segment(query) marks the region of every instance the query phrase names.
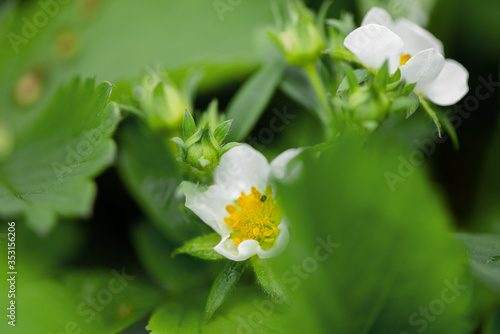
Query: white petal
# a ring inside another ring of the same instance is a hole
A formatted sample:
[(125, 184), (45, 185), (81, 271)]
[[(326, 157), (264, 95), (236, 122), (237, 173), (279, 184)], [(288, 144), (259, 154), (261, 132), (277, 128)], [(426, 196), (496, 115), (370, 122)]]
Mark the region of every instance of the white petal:
[(278, 235), (272, 248), (268, 250), (263, 250), (259, 245), (257, 248), (257, 255), (261, 258), (269, 258), (274, 257), (282, 253), (288, 244), (289, 238), (288, 223), (285, 217), (277, 228), (280, 230)]
[(381, 8), (377, 7), (372, 7), (365, 16), (362, 22), (361, 26), (364, 26), (370, 24), (376, 24), (388, 27), (392, 24), (392, 19), (390, 14), (385, 10)]
[[(302, 147), (297, 149), (289, 149), (283, 152), (274, 159), (271, 163), (271, 172), (273, 176), (278, 179), (281, 179), (285, 177), (287, 166), (290, 161), (303, 151)], [(297, 174), (294, 169), (290, 174)]]
[(451, 59), (446, 59), (445, 64), (437, 79), (422, 89), (423, 93), (436, 105), (443, 106), (453, 105), (459, 101), (467, 94), (469, 89), (468, 84), (469, 73), (468, 72), (463, 65)]
[(391, 73), (395, 72), (399, 66), (401, 51), (403, 47), (403, 41), (394, 33), (386, 27), (375, 24), (370, 24), (358, 28), (349, 34), (344, 41), (345, 47), (355, 54), (364, 64), (373, 69), (377, 69), (381, 67), (385, 61), (389, 60), (389, 69)]
[(226, 235), (219, 244), (214, 247), (215, 251), (229, 259), (235, 261), (244, 261), (252, 256), (256, 255), (258, 246), (260, 247), (256, 240), (246, 240), (242, 242), (236, 247), (229, 235)]
[(271, 168), (266, 158), (258, 151), (245, 143), (233, 148), (223, 155), (220, 161), (219, 166), (215, 167), (214, 174), (214, 183), (227, 191), (229, 197), (233, 197), (235, 201), (242, 191), (248, 193), (253, 185), (261, 190), (265, 189), (270, 175)]
[(396, 21), (391, 29), (404, 41), (403, 53), (413, 55), (415, 55), (419, 52), (426, 49), (433, 48), (443, 55), (444, 55), (444, 50), (442, 42), (429, 32), (414, 22), (401, 18)]
[(272, 248), (264, 251), (256, 240), (246, 240), (242, 242), (237, 246), (234, 243), (228, 233), (224, 236), (219, 244), (214, 247), (215, 251), (229, 259), (235, 261), (243, 261), (257, 254), (261, 258), (270, 258), (281, 254), (288, 244), (289, 238), (288, 224), (285, 217), (277, 227), (280, 231)]
[(218, 185), (213, 185), (207, 188), (209, 190), (202, 192), (197, 190), (194, 186), (185, 192), (186, 196), (186, 207), (193, 211), (200, 219), (208, 225), (216, 232), (221, 235), (231, 232), (231, 228), (224, 222), (224, 217), (229, 216), (229, 215), (226, 211), (226, 206), (234, 201), (236, 198), (229, 197), (229, 193)]
[(427, 85), (436, 79), (442, 70), (445, 63), (444, 57), (434, 49), (428, 49), (418, 53), (414, 56), (404, 65), (400, 67), (402, 76), (406, 81), (408, 83), (417, 83), (417, 89)]

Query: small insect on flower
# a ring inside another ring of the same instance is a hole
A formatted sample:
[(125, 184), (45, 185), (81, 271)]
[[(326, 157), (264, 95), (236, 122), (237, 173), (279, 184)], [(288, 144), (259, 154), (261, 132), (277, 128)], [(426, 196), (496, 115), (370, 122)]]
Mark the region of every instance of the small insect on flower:
[(220, 243), (214, 247), (215, 251), (229, 259), (236, 261), (242, 261), (256, 255), (262, 258), (269, 258), (279, 255), (285, 248), (288, 242), (289, 236), (287, 219), (282, 215), (279, 201), (272, 184), (273, 179), (285, 177), (287, 164), (300, 153), (300, 149), (293, 149), (284, 152), (270, 163), (262, 154), (248, 145), (243, 144), (230, 150), (221, 157), (220, 164), (214, 169), (214, 183), (205, 191), (199, 191), (195, 187), (186, 192), (186, 205), (208, 225), (222, 237)]
[(468, 84), (469, 73), (463, 66), (454, 60), (444, 58), (444, 51), (443, 44), (432, 34), (417, 24), (405, 19), (400, 19), (393, 21), (388, 12), (383, 9), (374, 7), (366, 15), (361, 26), (348, 35), (344, 40), (344, 44), (364, 65), (377, 71), (387, 60), (391, 74), (400, 68), (402, 78), (409, 84), (416, 83), (415, 89), (418, 94), (426, 97), (437, 105), (444, 106), (455, 104), (466, 95), (469, 89)]

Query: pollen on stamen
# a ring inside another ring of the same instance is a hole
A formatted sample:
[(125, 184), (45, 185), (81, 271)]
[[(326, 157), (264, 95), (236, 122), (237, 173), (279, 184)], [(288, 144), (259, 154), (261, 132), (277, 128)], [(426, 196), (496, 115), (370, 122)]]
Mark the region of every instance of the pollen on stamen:
[(401, 54), (400, 59), (400, 66), (406, 65), (406, 63), (410, 60), (412, 56), (409, 54)]
[(272, 247), (276, 239), (280, 232), (277, 227), (281, 222), (281, 216), (278, 204), (276, 199), (272, 197), (272, 187), (268, 186), (265, 191), (265, 195), (255, 187), (251, 187), (250, 191), (248, 195), (242, 192), (240, 197), (236, 201), (237, 204), (230, 204), (225, 207), (230, 216), (225, 218), (225, 222), (232, 227), (231, 239), (236, 246), (247, 240), (253, 240), (258, 242), (262, 248), (266, 250)]
[(260, 200), (262, 196), (261, 192), (259, 191), (254, 187), (252, 187), (251, 190), (252, 193), (257, 200)]

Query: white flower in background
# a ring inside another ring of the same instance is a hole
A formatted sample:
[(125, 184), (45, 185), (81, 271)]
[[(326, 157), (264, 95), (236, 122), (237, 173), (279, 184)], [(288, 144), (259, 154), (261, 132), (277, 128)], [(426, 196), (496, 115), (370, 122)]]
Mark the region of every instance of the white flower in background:
[(278, 199), (273, 191), (272, 179), (284, 177), (288, 162), (300, 153), (299, 149), (285, 151), (270, 163), (262, 154), (247, 144), (241, 144), (223, 155), (218, 166), (214, 170), (214, 183), (205, 192), (192, 189), (186, 191), (186, 206), (196, 214), (208, 225), (222, 237), (221, 242), (213, 250), (233, 261), (242, 261), (256, 255), (262, 258), (269, 258), (280, 254), (287, 245), (289, 237), (287, 220), (282, 216)]
[(390, 14), (383, 9), (375, 7), (367, 13), (360, 27), (347, 36), (344, 42), (345, 47), (355, 54), (362, 63), (373, 69), (378, 69), (388, 60), (389, 69), (392, 74), (400, 67), (402, 77), (409, 83), (416, 83), (416, 91), (438, 105), (445, 106), (454, 104), (464, 97), (469, 90), (468, 83), (469, 73), (461, 64), (451, 59), (444, 59), (443, 44), (431, 33), (415, 23), (402, 18), (392, 21)]

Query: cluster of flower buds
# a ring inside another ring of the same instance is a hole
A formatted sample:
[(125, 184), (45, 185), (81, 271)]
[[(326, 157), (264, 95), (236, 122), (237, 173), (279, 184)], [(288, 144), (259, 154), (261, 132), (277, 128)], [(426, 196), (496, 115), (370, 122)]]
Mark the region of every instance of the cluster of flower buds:
[(194, 118), (188, 110), (184, 111), (184, 116), (182, 124), (182, 138), (176, 137), (172, 139), (179, 146), (179, 160), (185, 171), (188, 179), (199, 181), (206, 183), (210, 181), (213, 173), (213, 168), (219, 164), (220, 159), (225, 152), (239, 144), (233, 142), (225, 144), (223, 143), (231, 127), (232, 120), (221, 121), (217, 111), (217, 103), (213, 102), (196, 125)]

